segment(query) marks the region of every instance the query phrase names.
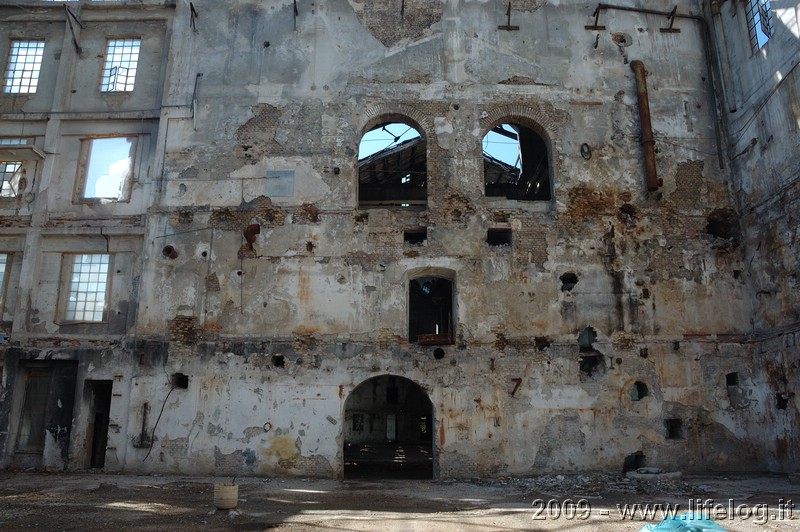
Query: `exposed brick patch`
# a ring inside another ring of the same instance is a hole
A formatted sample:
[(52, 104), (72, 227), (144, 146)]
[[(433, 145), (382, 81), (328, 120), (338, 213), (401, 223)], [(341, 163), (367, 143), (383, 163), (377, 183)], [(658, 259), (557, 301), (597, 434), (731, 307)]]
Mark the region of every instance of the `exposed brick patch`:
[(168, 326), (169, 338), (171, 342), (175, 342), (181, 344), (193, 344), (197, 342), (199, 334), (198, 318), (194, 316), (177, 316), (173, 319), (168, 321)]
[(275, 139), (281, 113), (279, 108), (266, 104), (258, 104), (252, 108), (253, 117), (244, 124), (237, 130), (236, 137), (240, 144), (235, 151), (236, 156), (245, 159), (256, 161), (267, 155), (281, 152), (283, 148)]
[(413, 72), (408, 73), (396, 80), (392, 81), (392, 83), (431, 83), (431, 74), (428, 72), (413, 71)]
[(212, 212), (210, 223), (212, 228), (233, 231), (242, 231), (253, 219), (257, 219), (259, 224), (263, 227), (283, 226), (287, 213), (278, 207), (273, 206), (270, 198), (262, 195), (248, 202), (244, 202), (236, 208), (223, 208)]
[(31, 221), (31, 217), (27, 216), (0, 216), (0, 227), (30, 227)]
[(540, 8), (546, 4), (548, 0), (515, 0), (512, 3), (512, 11), (519, 11), (528, 12), (536, 10)]
[(704, 161), (686, 161), (688, 162), (679, 163), (675, 175), (675, 181), (676, 187), (670, 198), (676, 207), (691, 208), (697, 208), (705, 199), (704, 195), (698, 193), (703, 185), (703, 177)]
[(389, 349), (396, 345), (407, 343), (404, 338), (396, 334), (396, 333), (393, 329), (385, 328), (381, 328), (378, 330), (377, 341), (377, 346), (381, 349)]
[(536, 85), (537, 83), (534, 79), (524, 76), (519, 76), (515, 75), (511, 77), (498, 82), (498, 84), (507, 85)]
[(193, 211), (189, 210), (180, 210), (170, 216), (170, 223), (173, 225), (190, 225), (193, 223), (194, 215)]
[(219, 292), (221, 289), (218, 276), (215, 272), (212, 272), (207, 275), (205, 282), (205, 286), (207, 291), (212, 292)]
[(569, 190), (568, 195), (567, 214), (573, 222), (582, 222), (586, 220), (597, 220), (600, 216), (614, 213), (615, 203), (615, 196), (611, 191), (595, 189), (587, 185), (581, 184)]
[(405, 0), (402, 17), (398, 2), (378, 2), (367, 0), (349, 0), (361, 24), (367, 28), (370, 33), (386, 47), (390, 47), (405, 39), (415, 40), (431, 33), (430, 27), (441, 20), (442, 14), (442, 3), (425, 0)]
[(291, 222), (294, 224), (315, 225), (320, 223), (321, 219), (321, 210), (311, 203), (303, 203), (302, 206), (295, 211)]

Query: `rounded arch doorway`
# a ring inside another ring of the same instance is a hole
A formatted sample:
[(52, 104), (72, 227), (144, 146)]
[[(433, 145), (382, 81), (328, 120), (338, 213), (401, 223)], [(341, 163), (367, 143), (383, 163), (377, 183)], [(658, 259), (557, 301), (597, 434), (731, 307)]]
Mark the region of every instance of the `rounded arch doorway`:
[(433, 477), (433, 405), (426, 392), (416, 383), (406, 378), (392, 375), (383, 375), (368, 379), (357, 386), (348, 396), (345, 402), (344, 422), (344, 479), (359, 478), (398, 478), (429, 479)]

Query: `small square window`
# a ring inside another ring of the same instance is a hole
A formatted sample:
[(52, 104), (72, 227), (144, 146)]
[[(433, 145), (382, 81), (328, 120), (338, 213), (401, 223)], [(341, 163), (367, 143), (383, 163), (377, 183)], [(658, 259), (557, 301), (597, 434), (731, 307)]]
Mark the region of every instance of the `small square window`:
[(89, 200), (126, 201), (129, 195), (132, 179), (137, 137), (109, 137), (107, 138), (94, 138), (82, 140), (81, 153), (81, 165), (79, 169), (79, 184), (78, 201)]
[(108, 287), (108, 275), (110, 268), (110, 254), (81, 254), (69, 256), (71, 270), (68, 276), (69, 282), (64, 318), (68, 321), (102, 322), (104, 318)]
[(11, 43), (4, 82), (4, 92), (14, 94), (35, 93), (37, 89), (45, 42), (44, 40), (13, 40)]
[(753, 52), (757, 51), (763, 47), (774, 33), (774, 24), (770, 0), (748, 0), (746, 6), (746, 19)]
[(123, 39), (109, 39), (107, 43), (104, 68), (102, 73), (101, 92), (129, 92), (134, 89), (134, 85), (141, 42), (140, 38), (127, 38)]

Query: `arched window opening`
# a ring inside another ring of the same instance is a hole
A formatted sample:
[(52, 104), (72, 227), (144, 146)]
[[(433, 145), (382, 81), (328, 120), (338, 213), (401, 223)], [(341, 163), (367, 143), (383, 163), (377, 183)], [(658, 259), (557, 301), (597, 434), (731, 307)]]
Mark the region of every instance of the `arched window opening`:
[(425, 139), (415, 127), (401, 122), (387, 122), (378, 125), (363, 136), (359, 145), (359, 206), (392, 206), (409, 207), (417, 205), (425, 205), (427, 201), (427, 148)]
[(531, 128), (515, 123), (503, 123), (494, 127), (484, 136), (482, 145), (483, 149), (485, 194), (490, 197), (503, 197), (513, 200), (536, 201), (547, 201), (551, 199), (551, 180), (547, 146), (544, 140)]
[(448, 345), (453, 343), (453, 285), (450, 280), (437, 277), (421, 277), (410, 280), (409, 285), (409, 341), (418, 343), (422, 345)]

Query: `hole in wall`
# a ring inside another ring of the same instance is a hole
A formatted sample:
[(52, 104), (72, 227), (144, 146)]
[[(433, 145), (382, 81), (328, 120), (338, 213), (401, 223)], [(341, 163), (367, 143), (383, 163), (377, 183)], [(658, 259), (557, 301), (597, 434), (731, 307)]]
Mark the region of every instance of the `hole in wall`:
[(597, 335), (595, 330), (592, 327), (588, 326), (579, 334), (578, 343), (580, 347), (580, 351), (584, 352), (589, 351), (594, 351), (593, 344), (597, 339)]
[(738, 239), (739, 230), (738, 223), (738, 218), (734, 209), (728, 208), (720, 208), (712, 211), (707, 218), (706, 233), (716, 238), (726, 239), (734, 241)]
[(739, 384), (739, 377), (738, 372), (732, 372), (727, 374), (726, 375), (726, 386), (738, 386)]
[(562, 292), (571, 292), (572, 290), (578, 282), (578, 276), (573, 272), (566, 272), (559, 277), (560, 281), (562, 282), (561, 289)]
[(162, 254), (165, 258), (174, 259), (178, 257), (178, 255), (177, 251), (173, 246), (169, 245), (162, 247)]
[(512, 230), (505, 228), (490, 228), (487, 232), (486, 243), (492, 246), (512, 246)]
[(683, 422), (680, 418), (671, 418), (669, 419), (665, 419), (664, 423), (665, 429), (665, 435), (666, 439), (685, 439), (685, 431), (684, 427)]
[(627, 203), (620, 206), (618, 210), (618, 217), (625, 225), (629, 225), (636, 221), (637, 216), (637, 212), (636, 208), (632, 205)]
[(634, 383), (634, 384), (631, 390), (631, 401), (639, 401), (650, 394), (647, 386), (644, 382), (638, 381)]
[(445, 356), (445, 351), (441, 348), (438, 348), (434, 349), (433, 354), (434, 358), (438, 360), (443, 359)]
[(786, 410), (788, 407), (790, 397), (794, 395), (793, 393), (789, 394), (778, 392), (776, 395), (776, 408), (779, 410)]
[(646, 466), (645, 455), (642, 451), (638, 451), (628, 456), (624, 459), (622, 474), (623, 472), (623, 475), (629, 471), (634, 471), (641, 468)]
[(581, 381), (584, 381), (604, 373), (605, 368), (603, 355), (597, 354), (585, 354), (580, 357), (579, 361), (579, 365)]
[(537, 350), (543, 350), (551, 346), (551, 342), (549, 338), (545, 337), (534, 337), (534, 344)]
[(649, 348), (643, 347), (639, 349), (639, 356), (642, 358), (648, 358), (649, 354), (648, 349)]
[(285, 359), (283, 355), (273, 355), (271, 358), (272, 363), (274, 367), (281, 368), (285, 366)]
[(404, 242), (413, 245), (420, 245), (427, 240), (427, 227), (423, 227), (419, 228), (406, 229), (404, 232)]
[(170, 379), (171, 387), (179, 389), (188, 389), (189, 379), (188, 375), (181, 373), (173, 373)]

